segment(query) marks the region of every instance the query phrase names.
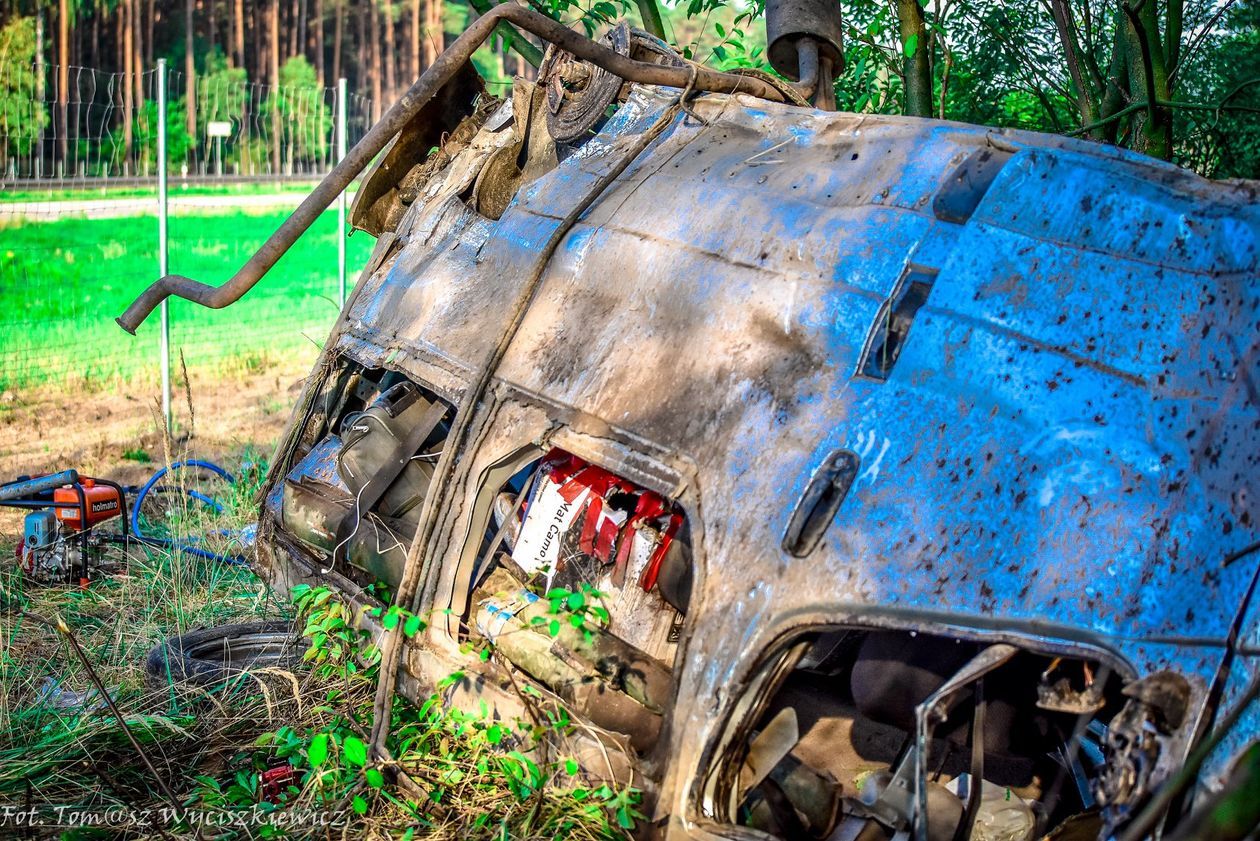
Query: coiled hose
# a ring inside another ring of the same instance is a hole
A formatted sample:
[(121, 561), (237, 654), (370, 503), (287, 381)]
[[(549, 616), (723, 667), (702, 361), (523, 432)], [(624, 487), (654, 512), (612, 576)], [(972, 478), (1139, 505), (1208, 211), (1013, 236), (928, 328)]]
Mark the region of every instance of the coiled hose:
[[(247, 560), (242, 556), (215, 553), (198, 547), (191, 542), (145, 535), (140, 524), (140, 511), (145, 498), (151, 493), (163, 493), (169, 490), (157, 484), (163, 477), (177, 470), (193, 468), (204, 470), (222, 479), (230, 485), (234, 485), (236, 480), (230, 473), (217, 465), (204, 460), (190, 459), (173, 463), (156, 471), (137, 491), (130, 512), (130, 530), (133, 538), (147, 545), (163, 548), (176, 548), (191, 555), (228, 564), (243, 564)], [(218, 512), (222, 512), (222, 505), (212, 498), (194, 489), (185, 489), (184, 493)]]

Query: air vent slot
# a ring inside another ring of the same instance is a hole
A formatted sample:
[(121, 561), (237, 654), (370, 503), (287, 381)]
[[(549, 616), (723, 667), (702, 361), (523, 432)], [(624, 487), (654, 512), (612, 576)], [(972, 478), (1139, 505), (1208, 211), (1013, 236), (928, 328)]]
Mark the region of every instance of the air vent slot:
[(847, 450), (839, 450), (828, 457), (811, 478), (791, 517), (782, 545), (783, 550), (796, 557), (805, 557), (815, 550), (857, 477), (860, 460), (856, 454)]
[(912, 265), (908, 266), (892, 297), (881, 307), (868, 336), (858, 370), (862, 376), (881, 381), (886, 380), (894, 367), (906, 342), (911, 326), (920, 308), (925, 304), (938, 272), (933, 268)]
[(970, 218), (1002, 169), (1013, 154), (1004, 150), (986, 148), (972, 153), (952, 172), (934, 199), (933, 206), (934, 215), (939, 219), (958, 224), (965, 224)]

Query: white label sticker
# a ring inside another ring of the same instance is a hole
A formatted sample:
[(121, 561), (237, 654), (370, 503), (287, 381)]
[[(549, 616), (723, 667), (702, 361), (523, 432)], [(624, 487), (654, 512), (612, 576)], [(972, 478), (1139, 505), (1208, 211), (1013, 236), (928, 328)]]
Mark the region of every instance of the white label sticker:
[(582, 488), (572, 501), (566, 501), (561, 494), (561, 485), (546, 478), (540, 481), (530, 504), (516, 544), (512, 553), (513, 560), (529, 576), (544, 571), (548, 590), (555, 574), (559, 557), (560, 546), (566, 533), (580, 514), (590, 493), (589, 489)]

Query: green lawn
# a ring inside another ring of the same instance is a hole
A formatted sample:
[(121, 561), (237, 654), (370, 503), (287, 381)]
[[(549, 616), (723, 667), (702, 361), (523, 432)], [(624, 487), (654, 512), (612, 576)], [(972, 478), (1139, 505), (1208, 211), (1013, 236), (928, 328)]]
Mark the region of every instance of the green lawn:
[[(156, 312), (132, 338), (113, 322), (131, 300), (158, 276), (155, 216), (96, 220), (72, 218), (0, 228), (0, 307), (5, 323), (0, 335), (0, 390), (10, 390), (48, 381), (98, 383), (113, 379), (155, 375), (158, 368), (158, 318)], [(188, 366), (215, 364), (252, 366), (281, 355), (301, 352), (311, 357), (337, 315), (336, 214), (327, 211), (254, 290), (228, 309), (210, 310), (173, 298), (170, 307), (174, 364), (177, 368), (181, 348)], [(170, 270), (216, 286), (226, 281), (287, 215), (283, 212), (171, 216), (170, 223)], [(361, 231), (348, 240), (349, 285), (353, 284), (375, 241)]]
[[(52, 186), (58, 182), (50, 181), (48, 189), (0, 190), (0, 205), (9, 202), (28, 202), (61, 201), (156, 197), (156, 185), (133, 187), (82, 187), (65, 189)], [(298, 182), (290, 181), (263, 181), (243, 183), (184, 185), (177, 179), (172, 179), (168, 188), (169, 197), (217, 195), (240, 195), (244, 196), (310, 192), (318, 180)]]

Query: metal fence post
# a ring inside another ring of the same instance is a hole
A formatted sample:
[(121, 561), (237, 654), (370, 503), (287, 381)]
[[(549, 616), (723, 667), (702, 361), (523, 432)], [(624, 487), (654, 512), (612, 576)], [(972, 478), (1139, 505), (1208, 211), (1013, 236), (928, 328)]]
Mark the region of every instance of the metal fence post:
[[(343, 190), (338, 199), (338, 256), (339, 306), (344, 311), (347, 295), (347, 260), (346, 256), (347, 218), (347, 191)], [(337, 84), (337, 105), (336, 128), (337, 158), (338, 162), (344, 159), (347, 153), (347, 78), (339, 78)]]
[[(157, 62), (157, 128), (158, 246), (159, 264), (158, 277), (169, 275), (168, 250), (167, 137), (166, 115), (167, 111), (167, 92), (166, 59), (159, 58)], [(170, 331), (168, 302), (163, 300), (160, 311), (160, 333), (159, 344), (163, 416), (168, 436), (172, 433)]]

